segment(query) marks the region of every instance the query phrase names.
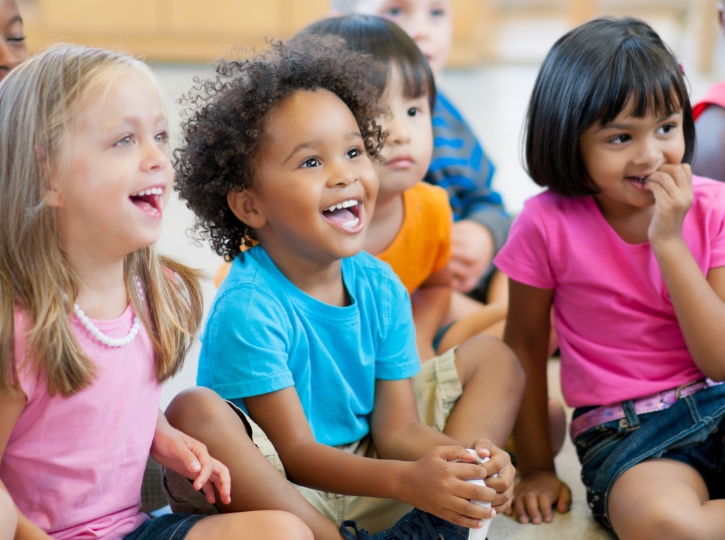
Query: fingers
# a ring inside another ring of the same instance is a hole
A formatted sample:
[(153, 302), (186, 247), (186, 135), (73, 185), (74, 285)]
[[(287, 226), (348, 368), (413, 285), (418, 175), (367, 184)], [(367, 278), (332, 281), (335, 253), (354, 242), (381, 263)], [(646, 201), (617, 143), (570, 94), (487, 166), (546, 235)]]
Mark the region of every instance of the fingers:
[(537, 494), (534, 492), (527, 492), (524, 496), (524, 508), (531, 521), (536, 524), (541, 523), (542, 517), (539, 506), (540, 500), (546, 502), (550, 500), (545, 494)]

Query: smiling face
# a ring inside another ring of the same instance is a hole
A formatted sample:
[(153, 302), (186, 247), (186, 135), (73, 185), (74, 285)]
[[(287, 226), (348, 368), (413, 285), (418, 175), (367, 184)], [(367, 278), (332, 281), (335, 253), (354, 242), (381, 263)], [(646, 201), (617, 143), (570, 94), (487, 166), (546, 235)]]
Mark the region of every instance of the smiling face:
[(118, 259), (140, 248), (154, 243), (160, 237), (162, 210), (168, 200), (172, 169), (167, 153), (168, 126), (162, 107), (157, 87), (147, 74), (137, 69), (130, 69), (121, 75), (103, 97), (94, 99), (82, 109), (63, 141), (53, 181), (54, 191), (49, 204), (57, 207), (61, 239), (66, 249), (91, 253), (96, 256)]
[(654, 195), (643, 186), (646, 178), (664, 164), (680, 164), (685, 152), (685, 141), (682, 128), (683, 116), (680, 110), (672, 114), (648, 112), (643, 118), (632, 116), (633, 106), (630, 102), (613, 121), (605, 125), (596, 124), (585, 131), (580, 138), (580, 154), (588, 174), (601, 193), (594, 195), (604, 213), (631, 210), (648, 207), (654, 205)]
[(399, 195), (422, 180), (428, 169), (432, 157), (433, 141), (431, 112), (428, 98), (425, 94), (414, 98), (406, 96), (404, 92), (404, 83), (400, 70), (394, 66), (390, 72), (388, 84), (380, 102), (386, 109), (387, 114), (377, 121), (388, 134), (382, 153), (383, 163), (376, 163), (375, 167), (379, 178), (380, 186), (379, 200)]
[(265, 125), (263, 143), (255, 159), (253, 186), (244, 191), (241, 197), (230, 194), (230, 206), (239, 219), (254, 229), (257, 238), (278, 265), (284, 260), (291, 264), (327, 265), (342, 258), (354, 255), (362, 249), (366, 229), (373, 212), (379, 182), (372, 164), (364, 149), (364, 142), (354, 116), (342, 100), (331, 92), (320, 89), (315, 91), (298, 91), (285, 100), (270, 113)]
[(14, 0), (0, 0), (0, 81), (13, 69), (18, 65), (29, 58), (29, 54), (26, 46), (23, 22), (16, 4)]
[(452, 38), (452, 16), (449, 0), (359, 0), (355, 7), (355, 12), (360, 13), (377, 15), (388, 19), (394, 22), (404, 30), (414, 41), (428, 61), (435, 77), (441, 73), (445, 65), (450, 50)]

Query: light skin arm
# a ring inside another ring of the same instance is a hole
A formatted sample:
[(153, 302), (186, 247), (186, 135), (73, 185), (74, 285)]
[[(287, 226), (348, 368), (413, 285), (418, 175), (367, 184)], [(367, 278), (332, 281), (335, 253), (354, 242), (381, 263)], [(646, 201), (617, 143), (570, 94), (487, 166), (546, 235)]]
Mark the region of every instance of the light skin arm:
[[(0, 409), (2, 413), (0, 416), (0, 463), (11, 434), (20, 415), (26, 404), (26, 398), (23, 396), (10, 396), (0, 392)], [(50, 540), (51, 537), (44, 532), (20, 512), (16, 508), (17, 514), (17, 528), (15, 534), (15, 540)], [(0, 481), (0, 489), (7, 492), (6, 487)]]
[(524, 394), (514, 429), (514, 438), (516, 442), (517, 466), (523, 479), (515, 489), (513, 512), (521, 523), (548, 521), (552, 520), (552, 505), (556, 503), (559, 511), (564, 512), (569, 508), (571, 497), (568, 487), (557, 479), (549, 436), (547, 382), (547, 364), (551, 308), (553, 289), (540, 289), (509, 279), (509, 305), (504, 340), (517, 356), (526, 374), (526, 382)]
[(725, 267), (710, 269), (705, 277), (682, 237), (682, 224), (693, 199), (692, 178), (689, 164), (676, 165), (664, 165), (646, 179), (645, 186), (655, 195), (655, 212), (649, 227), (648, 234), (652, 249), (660, 268), (688, 349), (695, 363), (704, 374), (714, 380), (725, 380), (725, 352), (722, 347), (721, 334), (725, 324)]
[(452, 274), (452, 284), (454, 288), (462, 292), (468, 292), (476, 286), (493, 257), (494, 241), (491, 233), (486, 227), (474, 221), (465, 219), (454, 223), (451, 231), (452, 249), (450, 266)]
[(432, 346), (433, 340), (447, 313), (449, 308), (452, 290), (451, 285), (451, 269), (447, 266), (441, 270), (430, 275), (426, 280), (414, 293), (411, 298), (412, 302), (413, 316), (415, 326), (417, 347), (421, 361), (425, 361), (435, 356)]
[[(434, 449), (433, 438), (420, 441), (415, 456), (426, 456), (416, 461), (401, 461), (389, 459), (371, 459), (351, 454), (315, 441), (294, 387), (243, 399), (251, 416), (265, 432), (277, 450), (290, 480), (301, 485), (334, 493), (391, 498), (403, 501), (465, 526), (476, 526), (490, 515), (490, 510), (471, 506), (466, 499), (464, 505), (451, 505), (450, 500), (462, 501), (466, 498), (484, 497), (478, 500), (493, 500), (493, 490), (463, 482), (461, 478), (486, 476), (487, 472), (485, 468), (472, 463), (450, 463), (456, 459), (471, 461), (463, 447), (449, 446)], [(428, 492), (431, 485), (445, 486), (438, 500), (431, 503)], [(414, 492), (408, 482), (423, 483), (427, 486)], [(446, 444), (451, 440), (440, 434), (436, 440)], [(464, 510), (468, 513), (450, 514)]]

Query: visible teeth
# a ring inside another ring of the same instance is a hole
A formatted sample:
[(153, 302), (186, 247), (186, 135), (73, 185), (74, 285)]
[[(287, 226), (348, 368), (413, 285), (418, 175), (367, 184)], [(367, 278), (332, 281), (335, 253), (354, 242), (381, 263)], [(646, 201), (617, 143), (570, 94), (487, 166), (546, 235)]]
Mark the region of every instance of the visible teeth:
[(360, 203), (356, 200), (351, 200), (347, 200), (337, 204), (325, 209), (325, 212), (330, 212), (341, 209), (357, 206)]
[(150, 188), (146, 190), (144, 190), (132, 195), (133, 196), (139, 196), (156, 195), (160, 195), (163, 193), (163, 189), (159, 187), (155, 187), (157, 188)]
[(359, 218), (355, 216), (355, 218), (346, 222), (342, 224), (343, 227), (351, 229), (355, 227), (359, 222)]

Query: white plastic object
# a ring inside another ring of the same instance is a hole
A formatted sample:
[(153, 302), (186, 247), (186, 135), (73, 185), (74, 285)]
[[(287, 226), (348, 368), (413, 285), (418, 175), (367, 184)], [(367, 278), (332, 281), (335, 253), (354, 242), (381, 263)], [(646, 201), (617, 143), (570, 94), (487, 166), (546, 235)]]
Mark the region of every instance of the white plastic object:
[[(469, 540), (486, 540), (487, 535), (492, 519), (488, 519), (483, 521), (483, 527), (477, 529), (473, 528), (469, 529)], [(470, 453), (476, 456), (478, 463), (486, 463), (490, 458), (480, 458), (474, 449), (467, 449)], [(483, 479), (472, 479), (467, 482), (486, 487)], [(486, 507), (490, 507), (492, 503), (472, 500), (473, 503)]]

